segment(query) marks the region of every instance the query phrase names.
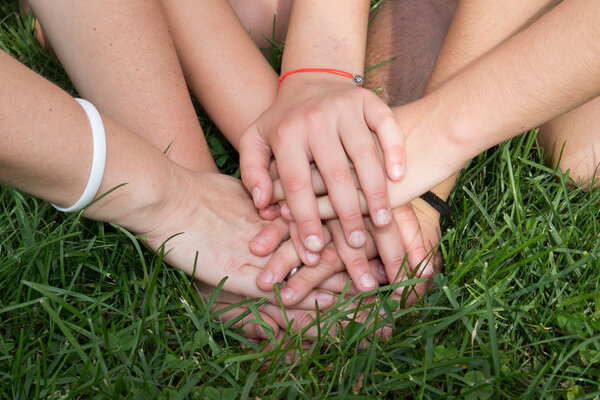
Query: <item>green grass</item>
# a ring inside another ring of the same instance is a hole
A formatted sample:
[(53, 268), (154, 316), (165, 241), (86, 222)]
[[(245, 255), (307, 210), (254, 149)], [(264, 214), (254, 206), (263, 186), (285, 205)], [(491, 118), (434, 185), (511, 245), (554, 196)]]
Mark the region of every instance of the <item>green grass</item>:
[[(146, 250), (139, 239), (117, 227), (61, 214), (49, 205), (3, 185), (0, 191), (0, 399), (69, 398), (133, 398), (166, 399), (201, 398), (310, 398), (333, 397), (358, 398), (510, 398), (551, 399), (600, 398), (600, 260), (600, 191), (567, 190), (565, 177), (541, 165), (534, 131), (491, 149), (475, 159), (461, 175), (451, 198), (456, 213), (443, 221), (442, 253), (446, 270), (435, 279), (436, 286), (416, 307), (395, 311), (394, 334), (389, 341), (374, 340), (365, 350), (358, 345), (373, 329), (354, 322), (335, 336), (321, 335), (309, 350), (301, 350), (299, 336), (289, 335), (290, 347), (299, 349), (303, 356), (292, 366), (285, 363), (282, 349), (263, 350), (213, 318), (209, 302), (200, 301), (186, 276), (163, 263), (160, 256)], [(0, 3), (0, 47), (73, 94), (74, 89), (55, 58), (43, 52), (31, 37), (32, 24), (14, 15), (15, 3)], [(236, 174), (236, 157), (213, 126), (208, 139), (224, 171)], [(337, 310), (319, 316), (324, 324), (331, 324), (344, 315)], [(378, 306), (392, 312), (384, 290)]]

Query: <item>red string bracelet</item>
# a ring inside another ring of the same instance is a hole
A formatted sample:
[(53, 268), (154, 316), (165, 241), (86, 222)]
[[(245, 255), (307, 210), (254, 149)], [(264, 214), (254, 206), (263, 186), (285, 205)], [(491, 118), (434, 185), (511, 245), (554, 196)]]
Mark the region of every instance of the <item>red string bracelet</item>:
[(304, 68), (302, 69), (292, 70), (285, 73), (278, 78), (278, 84), (277, 88), (279, 88), (283, 79), (290, 75), (295, 73), (312, 72), (324, 72), (334, 74), (352, 79), (353, 83), (358, 87), (362, 87), (364, 83), (364, 78), (359, 74), (354, 75), (348, 72), (336, 69), (320, 68)]

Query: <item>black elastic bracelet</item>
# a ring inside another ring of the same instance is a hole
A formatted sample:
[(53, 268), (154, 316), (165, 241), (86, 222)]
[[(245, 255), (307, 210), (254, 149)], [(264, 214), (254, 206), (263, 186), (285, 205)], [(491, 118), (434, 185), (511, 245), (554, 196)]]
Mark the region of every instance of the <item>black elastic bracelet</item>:
[(452, 215), (452, 208), (446, 202), (436, 195), (430, 191), (429, 191), (420, 196), (421, 200), (422, 199), (435, 209), (442, 217), (446, 217)]

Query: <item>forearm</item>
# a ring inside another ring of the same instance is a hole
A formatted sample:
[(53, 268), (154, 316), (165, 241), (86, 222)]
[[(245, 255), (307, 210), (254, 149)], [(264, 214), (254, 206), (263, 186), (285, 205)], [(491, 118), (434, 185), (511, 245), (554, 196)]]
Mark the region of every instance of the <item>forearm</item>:
[[(462, 69), (484, 54), (529, 25), (546, 12), (557, 4), (558, 0), (536, 0), (528, 1), (512, 0), (499, 2), (491, 0), (464, 0), (460, 1), (445, 39), (424, 94), (430, 93)], [(447, 199), (454, 185), (458, 174), (454, 174), (431, 190), (443, 199)]]
[[(93, 146), (90, 123), (82, 108), (70, 95), (20, 64), (5, 53), (0, 51), (0, 69), (7, 78), (0, 80), (0, 129), (3, 144), (0, 151), (0, 180), (60, 206), (70, 206), (79, 198), (87, 182), (91, 166)], [(95, 219), (114, 222), (129, 228), (133, 228), (130, 215), (136, 213), (139, 221), (145, 221), (140, 216), (150, 211), (162, 196), (160, 185), (169, 180), (172, 163), (148, 142), (104, 117), (103, 120), (106, 132), (107, 150), (106, 167), (98, 196), (123, 183), (128, 183), (86, 210), (86, 215)], [(143, 228), (139, 224), (134, 228)]]
[(161, 0), (162, 6), (168, 20), (170, 31), (188, 82), (197, 98), (229, 141), (237, 148), (240, 135), (261, 113), (271, 105), (275, 97), (277, 81), (277, 76), (253, 42), (229, 4), (227, 0), (203, 0), (199, 1), (185, 0)]
[(435, 66), (425, 92), (429, 93), (476, 59), (531, 24), (541, 15), (556, 5), (560, 0), (532, 0), (528, 1), (514, 0), (501, 1), (489, 0), (461, 0), (457, 8), (436, 62)]
[(363, 0), (297, 0), (293, 2), (282, 65), (282, 73), (299, 68), (332, 68), (344, 70), (354, 74), (363, 72), (367, 32), (369, 7), (369, 1)]
[[(407, 175), (402, 183), (404, 191), (396, 190), (394, 201), (402, 204), (431, 187), (458, 170), (472, 157), (491, 146), (536, 126), (587, 101), (600, 93), (600, 27), (597, 23), (600, 7), (599, 3), (568, 0), (559, 5), (528, 28), (480, 58), (429, 95), (403, 109), (396, 110), (407, 136)], [(442, 165), (443, 169), (421, 176), (418, 171), (424, 171)], [(408, 114), (411, 118), (404, 118), (402, 114)]]

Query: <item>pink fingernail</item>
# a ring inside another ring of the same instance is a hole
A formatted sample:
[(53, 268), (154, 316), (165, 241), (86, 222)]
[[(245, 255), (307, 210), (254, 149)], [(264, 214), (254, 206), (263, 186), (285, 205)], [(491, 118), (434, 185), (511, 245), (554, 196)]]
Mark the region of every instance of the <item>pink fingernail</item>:
[(423, 270), (424, 275), (430, 277), (428, 276), (432, 276), (434, 273), (434, 268), (432, 263), (428, 261), (428, 263), (427, 261)]
[(282, 204), (280, 211), (284, 218), (288, 220), (293, 220), (293, 218), (290, 210), (286, 203), (283, 206)]
[(282, 299), (289, 300), (293, 297), (295, 293), (293, 289), (286, 287), (280, 291), (280, 295)]
[(372, 288), (376, 286), (377, 282), (374, 277), (370, 274), (368, 273), (364, 273), (360, 278), (361, 285), (366, 288)]
[(258, 209), (258, 203), (259, 205), (261, 195), (261, 191), (259, 187), (255, 187), (252, 191), (252, 195), (254, 204)]
[(272, 284), (274, 279), (273, 274), (269, 271), (265, 271), (260, 274), (260, 279), (264, 282), (268, 284)]
[(316, 235), (309, 235), (305, 240), (304, 244), (306, 248), (310, 251), (315, 252), (317, 252), (321, 250), (322, 244), (321, 239)]
[(306, 251), (305, 254), (306, 259), (307, 263), (311, 264), (315, 264), (317, 263), (319, 259), (319, 255), (315, 253), (309, 252), (311, 251)]
[(390, 212), (386, 209), (381, 209), (377, 211), (376, 216), (376, 220), (379, 225), (386, 225), (390, 223), (392, 219)]
[(364, 245), (366, 241), (366, 235), (364, 231), (360, 230), (357, 230), (352, 232), (349, 236), (349, 244), (354, 247), (360, 247)]
[(394, 179), (399, 179), (403, 177), (405, 170), (403, 166), (399, 164), (395, 164), (391, 169), (391, 178)]
[(262, 326), (258, 326), (256, 329), (256, 332), (258, 336), (264, 339), (269, 339), (269, 337), (266, 332)]
[(253, 242), (254, 242), (259, 245), (263, 247), (265, 247), (267, 244), (267, 240), (261, 236), (255, 236), (257, 237), (253, 238)]
[(381, 263), (379, 263), (378, 269), (381, 276), (383, 277), (387, 277), (387, 276), (384, 265)]
[(317, 299), (319, 303), (323, 303), (325, 305), (329, 304), (333, 299), (333, 297), (331, 294), (323, 292), (318, 292), (316, 295)]

